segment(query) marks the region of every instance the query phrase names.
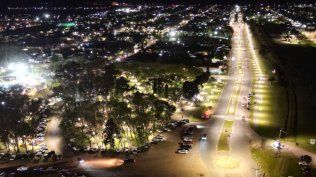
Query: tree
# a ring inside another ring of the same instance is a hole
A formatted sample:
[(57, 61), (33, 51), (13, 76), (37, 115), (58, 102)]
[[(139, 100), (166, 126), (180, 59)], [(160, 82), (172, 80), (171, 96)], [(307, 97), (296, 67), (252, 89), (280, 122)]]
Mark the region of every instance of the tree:
[(183, 92), (183, 97), (189, 100), (190, 100), (196, 95), (199, 93), (199, 89), (197, 84), (194, 82), (186, 81), (183, 83), (182, 94)]
[(168, 84), (165, 84), (164, 91), (164, 97), (167, 98), (169, 97), (169, 88)]
[(127, 79), (123, 77), (118, 77), (120, 78), (116, 79), (115, 84), (115, 91), (116, 95), (121, 95), (125, 92), (130, 90), (131, 88), (128, 83), (130, 82)]
[(209, 77), (210, 77), (210, 73), (209, 72), (205, 72), (207, 73), (204, 73), (200, 75), (199, 74), (193, 82), (197, 84), (197, 85), (201, 85), (208, 81)]
[(33, 131), (30, 123), (32, 119), (36, 118), (40, 112), (40, 105), (37, 101), (31, 100), (31, 98), (23, 93), (23, 87), (19, 85), (11, 86), (8, 90), (0, 90), (0, 98), (1, 102), (0, 109), (0, 123), (2, 127), (6, 127), (1, 130), (1, 139), (6, 142), (12, 137), (15, 141), (16, 151), (19, 152), (19, 143), (18, 139), (21, 138), (25, 143), (25, 137), (34, 134), (34, 129)]
[(106, 122), (104, 132), (104, 144), (110, 144), (110, 148), (113, 149), (115, 144), (114, 145), (115, 141), (115, 138), (118, 133), (119, 133), (119, 129), (117, 125), (113, 120), (114, 119), (110, 119)]

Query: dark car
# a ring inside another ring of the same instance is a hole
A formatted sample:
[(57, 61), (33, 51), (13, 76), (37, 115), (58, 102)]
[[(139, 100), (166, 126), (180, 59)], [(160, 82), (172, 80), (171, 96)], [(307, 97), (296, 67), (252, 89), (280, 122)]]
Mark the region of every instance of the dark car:
[(187, 144), (182, 144), (181, 146), (180, 144), (180, 149), (184, 149), (188, 150), (192, 148), (192, 146)]
[(129, 159), (125, 159), (124, 162), (125, 163), (135, 163), (136, 161), (136, 160), (132, 158), (127, 158)]
[(302, 173), (303, 171), (304, 176), (311, 176), (312, 174), (312, 170), (310, 166), (307, 166), (302, 168)]

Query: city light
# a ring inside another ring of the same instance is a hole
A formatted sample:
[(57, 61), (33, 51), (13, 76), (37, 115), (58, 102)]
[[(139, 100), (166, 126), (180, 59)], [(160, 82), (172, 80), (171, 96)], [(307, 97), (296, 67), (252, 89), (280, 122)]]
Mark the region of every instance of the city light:
[(8, 65), (8, 69), (12, 71), (12, 76), (17, 77), (15, 78), (20, 79), (24, 77), (29, 73), (28, 66), (26, 64), (22, 63), (11, 63)]
[(48, 19), (52, 16), (50, 14), (46, 13), (43, 15), (45, 19)]
[(170, 31), (169, 34), (170, 37), (175, 37), (177, 34), (177, 32), (175, 31)]

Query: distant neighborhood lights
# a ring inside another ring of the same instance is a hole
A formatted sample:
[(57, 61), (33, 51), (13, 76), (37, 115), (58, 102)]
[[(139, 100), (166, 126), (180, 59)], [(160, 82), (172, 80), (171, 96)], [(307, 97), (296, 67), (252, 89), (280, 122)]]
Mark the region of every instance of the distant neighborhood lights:
[(117, 9), (116, 12), (121, 12), (128, 13), (133, 12), (137, 12), (137, 10), (129, 8), (123, 8), (121, 9)]
[(43, 15), (45, 19), (49, 19), (50, 18), (50, 14), (46, 13)]

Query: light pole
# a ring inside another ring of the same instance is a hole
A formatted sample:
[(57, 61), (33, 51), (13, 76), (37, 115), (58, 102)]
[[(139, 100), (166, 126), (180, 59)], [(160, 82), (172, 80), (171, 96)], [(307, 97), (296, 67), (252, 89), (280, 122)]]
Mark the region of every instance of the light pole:
[(279, 132), (279, 141), (281, 138), (282, 133), (283, 133), (287, 134), (288, 133), (284, 131), (282, 127)]
[(256, 177), (259, 177), (259, 170), (261, 169), (257, 168), (253, 168), (253, 169), (255, 172)]

